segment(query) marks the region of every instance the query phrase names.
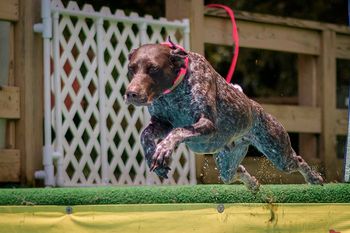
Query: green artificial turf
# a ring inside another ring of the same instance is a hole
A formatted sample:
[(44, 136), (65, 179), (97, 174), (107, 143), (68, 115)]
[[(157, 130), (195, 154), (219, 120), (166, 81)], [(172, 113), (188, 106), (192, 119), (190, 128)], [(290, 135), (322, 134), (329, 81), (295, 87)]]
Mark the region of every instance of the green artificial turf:
[(151, 186), (117, 187), (70, 188), (28, 188), (0, 189), (0, 205), (84, 205), (107, 204), (170, 203), (267, 203), (350, 203), (350, 184), (328, 184), (323, 186), (315, 185), (263, 185), (258, 193), (254, 195), (250, 192), (242, 185), (205, 185), (183, 186)]

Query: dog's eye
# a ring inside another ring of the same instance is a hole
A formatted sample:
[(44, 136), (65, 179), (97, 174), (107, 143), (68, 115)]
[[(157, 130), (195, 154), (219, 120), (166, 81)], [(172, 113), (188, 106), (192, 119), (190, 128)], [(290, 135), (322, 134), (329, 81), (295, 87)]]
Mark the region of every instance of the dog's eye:
[(127, 75), (130, 80), (134, 74), (135, 70), (134, 67), (130, 66), (129, 65)]
[(130, 66), (128, 68), (128, 73), (133, 74), (134, 72), (134, 67)]
[(160, 71), (159, 67), (153, 66), (151, 66), (148, 71), (149, 74), (156, 74)]

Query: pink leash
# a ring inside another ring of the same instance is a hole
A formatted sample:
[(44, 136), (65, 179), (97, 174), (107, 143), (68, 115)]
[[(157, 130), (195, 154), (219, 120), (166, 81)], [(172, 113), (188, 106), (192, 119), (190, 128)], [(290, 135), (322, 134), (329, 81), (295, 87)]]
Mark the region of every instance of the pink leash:
[(205, 6), (211, 8), (223, 8), (227, 13), (230, 16), (232, 24), (232, 38), (235, 44), (234, 51), (234, 56), (231, 63), (228, 73), (226, 77), (226, 81), (229, 83), (230, 83), (235, 69), (238, 57), (239, 49), (239, 40), (237, 28), (233, 11), (232, 10), (232, 9), (224, 5), (218, 4), (209, 4)]

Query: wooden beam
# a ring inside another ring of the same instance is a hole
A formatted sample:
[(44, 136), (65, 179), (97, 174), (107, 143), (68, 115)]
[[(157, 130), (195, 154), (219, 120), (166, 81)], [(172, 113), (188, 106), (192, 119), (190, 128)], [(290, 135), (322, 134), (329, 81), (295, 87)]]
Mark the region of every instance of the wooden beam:
[(0, 118), (14, 119), (18, 119), (20, 116), (20, 98), (19, 89), (18, 87), (0, 86)]
[(312, 133), (321, 133), (321, 109), (317, 107), (298, 106), (284, 105), (271, 105), (263, 104), (262, 106), (267, 112), (276, 117), (279, 122), (285, 127), (287, 131), (291, 132)]
[(19, 20), (15, 25), (15, 85), (19, 87), (21, 91), (20, 102), (21, 109), (20, 118), (16, 123), (16, 148), (20, 149), (21, 153), (21, 183), (29, 185), (34, 185), (34, 171), (42, 169), (43, 125), (43, 87), (42, 60), (43, 48), (41, 35), (33, 33), (33, 24), (41, 21), (40, 12), (41, 0), (19, 0)]
[[(304, 54), (318, 55), (320, 52), (320, 33), (315, 30), (310, 30), (279, 25), (253, 22), (241, 20), (237, 20), (237, 26), (239, 30), (240, 45), (241, 47), (271, 50)], [(204, 31), (204, 39), (206, 43), (228, 45), (232, 45), (231, 27), (231, 21), (226, 18), (206, 16), (204, 19), (205, 28), (211, 29)]]
[(20, 180), (20, 154), (19, 150), (9, 149), (0, 149), (0, 182), (19, 182)]
[(336, 37), (336, 56), (337, 58), (346, 59), (350, 59), (350, 37), (349, 35), (341, 34), (337, 34)]
[[(265, 14), (248, 12), (242, 11), (235, 11), (235, 18), (239, 20), (252, 21), (250, 22), (264, 23), (273, 24), (305, 29), (316, 30), (322, 31), (327, 29), (332, 30), (338, 33), (346, 34), (350, 35), (350, 30), (348, 26), (342, 25), (333, 24), (307, 20), (304, 20), (293, 18), (277, 16)], [(223, 9), (219, 9), (205, 8), (205, 14), (209, 16), (228, 18), (227, 13)]]
[(17, 21), (19, 16), (18, 9), (19, 8), (18, 4), (19, 4), (18, 0), (1, 0), (0, 3), (0, 20), (6, 20), (13, 21)]

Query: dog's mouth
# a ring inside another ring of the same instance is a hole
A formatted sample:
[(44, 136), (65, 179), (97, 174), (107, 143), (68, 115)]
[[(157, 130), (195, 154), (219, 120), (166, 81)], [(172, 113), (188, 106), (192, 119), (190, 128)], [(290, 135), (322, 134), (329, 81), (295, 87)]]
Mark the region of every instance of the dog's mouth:
[(152, 103), (148, 100), (147, 96), (144, 96), (127, 93), (127, 94), (124, 95), (124, 99), (126, 103), (127, 104), (131, 104), (137, 106), (147, 106), (151, 104)]

